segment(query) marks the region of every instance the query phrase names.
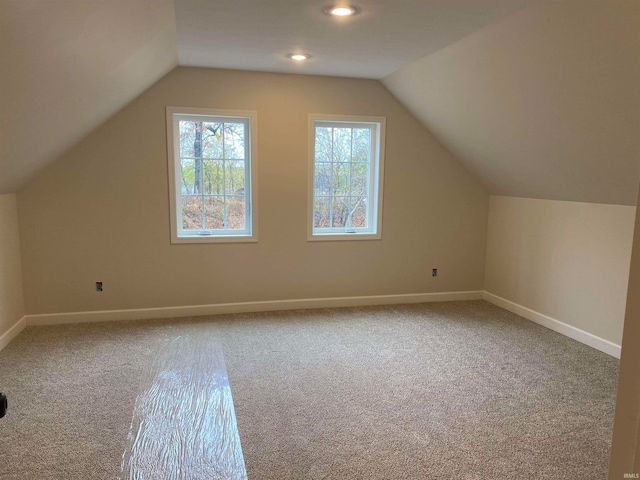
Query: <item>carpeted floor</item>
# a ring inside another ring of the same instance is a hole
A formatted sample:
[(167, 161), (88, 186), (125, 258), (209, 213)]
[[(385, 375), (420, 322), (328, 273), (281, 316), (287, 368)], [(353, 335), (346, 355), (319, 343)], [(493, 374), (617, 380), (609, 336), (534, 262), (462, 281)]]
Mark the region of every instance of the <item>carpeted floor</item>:
[(28, 328), (0, 353), (0, 389), (9, 395), (10, 414), (0, 421), (0, 479), (113, 479), (119, 476), (134, 406), (141, 383), (161, 345), (179, 336), (208, 336), (222, 342), (249, 479), (569, 479), (606, 479), (618, 368), (617, 360), (482, 301), (394, 306), (277, 312), (173, 320), (84, 324)]

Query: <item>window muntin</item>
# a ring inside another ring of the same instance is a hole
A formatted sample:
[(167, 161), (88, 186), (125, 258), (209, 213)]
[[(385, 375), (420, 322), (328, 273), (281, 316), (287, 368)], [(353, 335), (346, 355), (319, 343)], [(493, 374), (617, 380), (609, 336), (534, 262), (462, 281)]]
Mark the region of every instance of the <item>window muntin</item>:
[(381, 142), (384, 131), (384, 117), (360, 117), (356, 120), (339, 117), (311, 116), (312, 159), (310, 185), (311, 194), (310, 199), (310, 239), (321, 239), (380, 238), (381, 185), (382, 181)]
[(252, 153), (252, 119), (256, 118), (253, 112), (215, 112), (198, 109), (177, 109), (170, 107), (166, 110), (171, 123), (172, 153), (172, 164), (169, 171), (173, 173), (172, 190), (172, 238), (173, 242), (248, 241), (255, 240), (252, 210), (252, 168), (255, 163)]

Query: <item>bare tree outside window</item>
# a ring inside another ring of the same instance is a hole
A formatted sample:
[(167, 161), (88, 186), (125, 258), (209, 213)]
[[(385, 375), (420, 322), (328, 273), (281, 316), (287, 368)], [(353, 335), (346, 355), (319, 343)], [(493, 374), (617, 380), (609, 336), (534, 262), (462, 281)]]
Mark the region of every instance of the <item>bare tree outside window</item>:
[(245, 204), (245, 127), (244, 123), (180, 121), (180, 141), (182, 192), (182, 229), (187, 230), (203, 230), (244, 229), (246, 225)]
[(372, 126), (341, 126), (330, 123), (316, 122), (315, 129), (314, 160), (314, 194), (313, 225), (314, 229), (341, 229), (346, 232), (355, 231), (370, 227), (369, 208), (371, 180)]
[(254, 146), (257, 136), (257, 112), (244, 110), (222, 110), (188, 107), (166, 107), (167, 119), (167, 141), (170, 184), (171, 238), (172, 243), (214, 243), (257, 242), (257, 199), (255, 193), (256, 182), (253, 174), (258, 165)]

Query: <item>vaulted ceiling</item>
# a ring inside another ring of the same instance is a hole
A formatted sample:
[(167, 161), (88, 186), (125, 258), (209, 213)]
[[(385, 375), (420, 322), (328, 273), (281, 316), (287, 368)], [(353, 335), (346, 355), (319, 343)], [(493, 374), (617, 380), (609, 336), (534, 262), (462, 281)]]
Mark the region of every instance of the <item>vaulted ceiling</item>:
[[(192, 66), (368, 78), (378, 79), (412, 62), (468, 35), (476, 30), (524, 7), (533, 0), (400, 0), (334, 0), (334, 4), (352, 3), (361, 8), (357, 15), (347, 18), (336, 18), (325, 13), (327, 6), (332, 4), (331, 0), (271, 0), (267, 1), (245, 0), (175, 0), (179, 43), (179, 61), (181, 65)], [(311, 59), (303, 63), (292, 62), (285, 56), (293, 51), (311, 54)]]
[(177, 43), (173, 0), (0, 0), (0, 193), (14, 192), (42, 168), (171, 70), (177, 65)]
[[(361, 11), (353, 18), (338, 20), (324, 14), (325, 0), (233, 0), (0, 0), (0, 193), (15, 192), (32, 176), (177, 65), (376, 78), (381, 80), (493, 194), (634, 205), (640, 171), (640, 67), (640, 2), (633, 0), (353, 0)], [(311, 54), (311, 60), (301, 64), (291, 63), (284, 55), (298, 51)]]
[(407, 106), (484, 185), (491, 194), (599, 203), (635, 205), (640, 177), (640, 2), (633, 0), (563, 0), (537, 3), (397, 71), (382, 80), (388, 89)]

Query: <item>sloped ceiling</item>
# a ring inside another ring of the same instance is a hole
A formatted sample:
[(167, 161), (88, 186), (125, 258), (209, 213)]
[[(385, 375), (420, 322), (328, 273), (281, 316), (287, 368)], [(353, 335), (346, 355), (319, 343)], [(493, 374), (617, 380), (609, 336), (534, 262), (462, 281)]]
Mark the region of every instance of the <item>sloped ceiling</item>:
[(30, 177), (177, 65), (177, 43), (173, 0), (1, 0), (0, 8), (0, 193), (14, 192)]
[(463, 39), (409, 65), (384, 78), (382, 83), (398, 98), (482, 181), (491, 193), (499, 195), (627, 205), (635, 205), (640, 173), (640, 3), (636, 0), (565, 0), (538, 2)]
[[(161, 0), (0, 0), (0, 193), (15, 192), (36, 173), (178, 64), (189, 65), (378, 78), (400, 67), (381, 81), (485, 184), (490, 194), (630, 205), (635, 204), (640, 172), (640, 0), (373, 0), (361, 2), (362, 12), (349, 21), (337, 22), (323, 14), (324, 1), (275, 0), (269, 3), (250, 0), (175, 0)], [(310, 62), (299, 66), (284, 60), (284, 53), (300, 48), (314, 54)]]

